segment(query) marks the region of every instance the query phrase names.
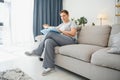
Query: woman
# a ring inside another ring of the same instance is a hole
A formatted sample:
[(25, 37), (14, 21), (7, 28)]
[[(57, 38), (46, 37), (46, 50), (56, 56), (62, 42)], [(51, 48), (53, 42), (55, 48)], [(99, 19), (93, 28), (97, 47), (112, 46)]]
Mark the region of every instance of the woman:
[[(76, 24), (73, 22), (69, 20), (69, 13), (67, 10), (63, 10), (60, 12), (61, 20), (64, 22), (62, 23), (57, 27), (56, 27), (59, 31), (61, 34), (53, 32), (48, 32), (45, 36), (45, 37), (41, 42), (38, 48), (32, 51), (32, 53), (26, 52), (25, 54), (30, 56), (34, 55), (41, 56), (43, 52), (44, 49), (44, 57), (43, 66), (45, 69), (42, 74), (43, 76), (49, 73), (54, 70), (55, 66), (54, 62), (55, 63), (54, 59), (55, 57), (54, 47), (55, 48), (57, 46), (61, 46), (70, 44), (74, 44), (77, 43), (76, 39), (75, 39), (77, 28)], [(50, 26), (46, 24), (44, 24), (43, 27), (45, 28), (49, 28)]]

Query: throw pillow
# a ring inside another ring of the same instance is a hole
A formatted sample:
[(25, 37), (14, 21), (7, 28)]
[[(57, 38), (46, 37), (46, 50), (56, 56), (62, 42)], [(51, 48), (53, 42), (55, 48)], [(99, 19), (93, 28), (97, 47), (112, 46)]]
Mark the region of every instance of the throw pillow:
[(51, 31), (52, 32), (60, 33), (57, 29), (53, 27), (49, 27), (49, 28), (41, 30), (41, 31), (44, 35)]
[(110, 53), (120, 54), (120, 33), (113, 35), (112, 36), (112, 45), (110, 49), (107, 51)]

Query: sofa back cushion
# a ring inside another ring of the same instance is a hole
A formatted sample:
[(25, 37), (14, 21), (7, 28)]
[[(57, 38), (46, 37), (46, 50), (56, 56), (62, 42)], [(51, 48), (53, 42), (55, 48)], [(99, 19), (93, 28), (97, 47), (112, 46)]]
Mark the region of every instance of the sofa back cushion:
[(108, 43), (109, 38), (111, 30), (111, 27), (106, 25), (107, 26), (93, 26), (95, 27), (91, 26), (82, 27), (80, 32), (79, 35), (78, 39), (78, 43), (87, 44), (99, 46), (106, 47)]
[(112, 26), (112, 27), (109, 40), (108, 46), (112, 46), (112, 41), (111, 43), (112, 39), (112, 35), (116, 34), (120, 32), (120, 24), (115, 24), (113, 25)]

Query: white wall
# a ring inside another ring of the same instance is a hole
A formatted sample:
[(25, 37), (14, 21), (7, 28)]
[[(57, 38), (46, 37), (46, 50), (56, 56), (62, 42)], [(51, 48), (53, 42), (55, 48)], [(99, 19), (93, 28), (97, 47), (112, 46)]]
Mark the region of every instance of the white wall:
[(85, 16), (88, 20), (88, 25), (91, 25), (92, 21), (93, 22), (97, 25), (101, 24), (100, 23), (98, 19), (97, 20), (97, 15), (99, 14), (103, 14), (107, 15), (107, 20), (104, 20), (103, 23), (105, 25), (109, 24), (110, 25), (115, 23), (115, 15), (114, 17), (115, 13), (115, 0), (63, 0), (63, 8), (69, 11), (70, 13), (70, 18), (79, 18), (83, 16)]
[(33, 6), (34, 0), (11, 0), (11, 21), (12, 35), (12, 40), (14, 44), (18, 43), (22, 43), (29, 42), (33, 41)]

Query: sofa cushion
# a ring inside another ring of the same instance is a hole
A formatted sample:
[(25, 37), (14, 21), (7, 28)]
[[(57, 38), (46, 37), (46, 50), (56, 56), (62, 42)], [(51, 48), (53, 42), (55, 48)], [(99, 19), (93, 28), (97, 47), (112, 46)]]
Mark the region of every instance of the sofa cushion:
[(44, 35), (39, 35), (35, 37), (35, 39), (38, 43), (39, 42), (44, 38)]
[(60, 46), (56, 46), (55, 49), (55, 54), (58, 54), (59, 52), (59, 50)]
[(103, 48), (105, 49), (101, 49), (97, 51), (93, 54), (92, 53), (91, 62), (93, 64), (103, 66), (116, 69), (120, 70), (120, 55), (111, 54), (106, 51), (110, 48)]
[(120, 31), (118, 34), (112, 35), (112, 45), (110, 49), (108, 51), (109, 53), (120, 54)]
[(74, 44), (72, 45), (66, 45), (59, 48), (59, 52), (60, 54), (72, 57), (78, 59), (85, 61), (90, 62), (90, 60), (92, 53), (102, 48), (104, 47), (101, 47), (92, 45), (78, 44)]
[(109, 26), (94, 26), (96, 27), (91, 26), (93, 27), (87, 26), (86, 27), (82, 27), (82, 28), (79, 34), (78, 42), (84, 44), (89, 44), (99, 46), (103, 46), (101, 47), (107, 46), (110, 33), (111, 29), (111, 27)]
[(116, 34), (120, 32), (120, 24), (114, 24), (116, 25), (112, 25), (111, 29), (112, 27), (109, 40), (108, 46), (112, 46), (112, 37), (115, 33)]

